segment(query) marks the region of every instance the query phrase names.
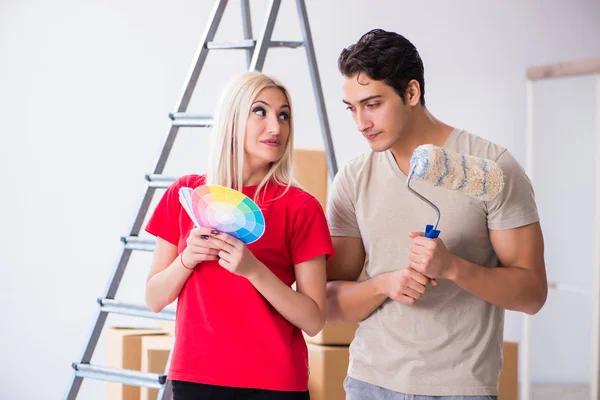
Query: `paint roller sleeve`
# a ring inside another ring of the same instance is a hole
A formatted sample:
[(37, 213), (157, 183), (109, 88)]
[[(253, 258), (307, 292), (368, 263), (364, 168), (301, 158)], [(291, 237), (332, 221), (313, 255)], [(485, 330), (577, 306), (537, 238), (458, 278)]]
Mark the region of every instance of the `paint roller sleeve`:
[(416, 148), (411, 159), (410, 164), (414, 179), (428, 182), (435, 186), (439, 186), (487, 201), (491, 200), (502, 191), (504, 184), (504, 174), (502, 170), (494, 161), (467, 155), (460, 154), (427, 143)]

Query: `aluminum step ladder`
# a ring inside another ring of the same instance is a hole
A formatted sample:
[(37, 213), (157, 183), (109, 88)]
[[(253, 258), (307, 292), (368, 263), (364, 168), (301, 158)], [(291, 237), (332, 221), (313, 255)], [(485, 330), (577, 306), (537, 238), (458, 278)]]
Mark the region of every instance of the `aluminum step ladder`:
[[(151, 388), (159, 389), (158, 400), (171, 399), (172, 389), (166, 375), (111, 368), (105, 366), (89, 364), (109, 313), (120, 314), (171, 321), (175, 321), (175, 312), (168, 310), (157, 313), (152, 312), (147, 306), (122, 302), (114, 299), (131, 255), (133, 251), (154, 251), (155, 240), (140, 238), (139, 234), (156, 190), (167, 188), (176, 179), (162, 174), (180, 127), (212, 127), (213, 119), (208, 115), (187, 113), (187, 109), (209, 51), (214, 50), (245, 50), (249, 71), (262, 71), (268, 49), (281, 47), (292, 48), (305, 47), (320, 123), (327, 160), (330, 178), (334, 177), (337, 171), (337, 166), (322, 91), (305, 4), (305, 0), (296, 0), (297, 10), (303, 37), (303, 41), (271, 41), (272, 34), (282, 0), (270, 0), (266, 21), (258, 39), (253, 40), (249, 0), (241, 0), (241, 5), (244, 41), (217, 43), (213, 40), (227, 5), (228, 0), (216, 0), (187, 77), (183, 92), (174, 113), (169, 114), (171, 125), (157, 160), (151, 174), (146, 175), (147, 187), (128, 235), (121, 238), (123, 245), (121, 253), (109, 279), (104, 295), (98, 299), (99, 306), (94, 319), (93, 325), (80, 358), (72, 364), (74, 372), (66, 394), (65, 399), (72, 400), (76, 399), (84, 378), (115, 382)], [(165, 370), (169, 370), (170, 357)]]

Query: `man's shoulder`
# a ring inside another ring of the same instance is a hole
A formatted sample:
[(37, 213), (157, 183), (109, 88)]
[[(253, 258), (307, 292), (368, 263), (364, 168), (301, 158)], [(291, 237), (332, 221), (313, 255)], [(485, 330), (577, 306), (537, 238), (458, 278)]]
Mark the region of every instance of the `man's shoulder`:
[(339, 173), (343, 179), (347, 179), (358, 180), (358, 178), (368, 173), (373, 167), (375, 165), (386, 157), (385, 152), (380, 152), (368, 151), (357, 156), (352, 159), (343, 166)]
[(482, 137), (465, 130), (459, 130), (454, 136), (448, 146), (449, 149), (461, 154), (464, 154), (496, 161), (501, 155), (507, 151), (505, 148)]

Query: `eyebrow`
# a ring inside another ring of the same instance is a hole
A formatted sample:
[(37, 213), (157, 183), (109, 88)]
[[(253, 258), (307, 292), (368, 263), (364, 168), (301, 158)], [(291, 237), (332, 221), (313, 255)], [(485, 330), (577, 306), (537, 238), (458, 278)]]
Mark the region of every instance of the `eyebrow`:
[[(369, 101), (374, 99), (384, 97), (381, 95), (373, 95), (360, 100), (357, 102), (361, 104)], [(342, 102), (348, 105), (351, 105), (351, 103), (343, 99), (342, 98)]]
[[(266, 102), (262, 100), (257, 100), (252, 104), (256, 103), (260, 103), (264, 104), (269, 107), (271, 107), (271, 105)], [(283, 108), (288, 108), (288, 109), (290, 108), (288, 104), (284, 104), (280, 107)]]

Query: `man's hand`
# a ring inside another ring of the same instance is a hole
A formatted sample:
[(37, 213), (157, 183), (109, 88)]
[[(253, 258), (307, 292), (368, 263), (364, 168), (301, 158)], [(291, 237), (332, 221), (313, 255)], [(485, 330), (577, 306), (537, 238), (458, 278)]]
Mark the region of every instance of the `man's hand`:
[(409, 236), (413, 239), (413, 244), (410, 249), (409, 260), (409, 267), (431, 279), (439, 278), (448, 279), (452, 279), (454, 273), (456, 256), (449, 252), (442, 240), (438, 238), (435, 239), (425, 238), (423, 232), (409, 232)]
[[(415, 300), (419, 299), (426, 289), (426, 286), (431, 280), (424, 275), (410, 268), (406, 268), (384, 274), (385, 278), (384, 286), (384, 290), (388, 297), (395, 301), (409, 305), (413, 304)], [(432, 284), (437, 285), (437, 283), (432, 282)]]

